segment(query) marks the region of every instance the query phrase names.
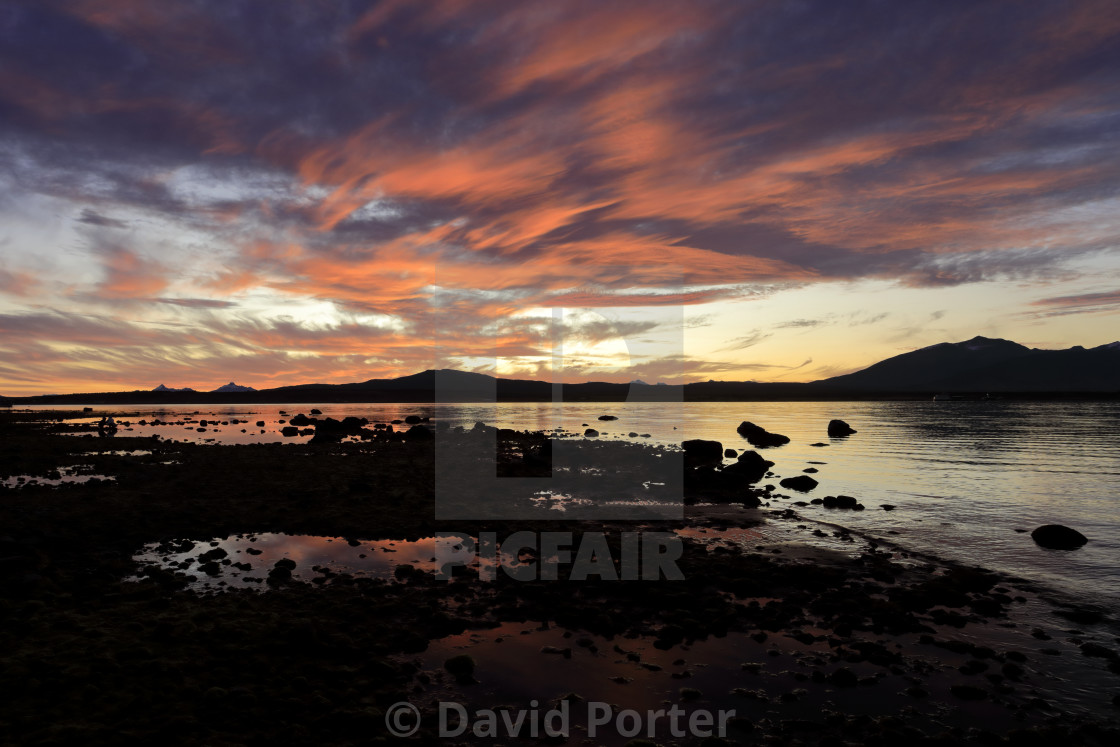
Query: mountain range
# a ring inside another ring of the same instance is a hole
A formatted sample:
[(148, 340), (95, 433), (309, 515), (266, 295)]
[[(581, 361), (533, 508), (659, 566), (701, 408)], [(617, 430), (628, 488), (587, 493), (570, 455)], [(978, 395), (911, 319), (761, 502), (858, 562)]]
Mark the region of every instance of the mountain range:
[[(251, 387), (237, 385), (233, 381), (228, 384), (221, 386), (211, 391), (210, 393), (239, 393), (253, 392), (258, 391)], [(194, 393), (198, 391), (188, 387), (182, 388), (170, 388), (162, 384), (151, 390), (152, 392), (167, 393), (177, 392), (180, 393)]]
[(1089, 349), (1079, 346), (1063, 350), (1033, 349), (1012, 341), (978, 336), (962, 342), (937, 344), (891, 357), (856, 372), (808, 383), (766, 383), (727, 381), (709, 381), (683, 385), (647, 384), (639, 380), (628, 383), (592, 382), (558, 385), (543, 381), (499, 378), (484, 374), (445, 369), (425, 371), (402, 377), (343, 384), (303, 384), (259, 390), (230, 383), (207, 393), (161, 386), (149, 391), (56, 395), (6, 399), (16, 404), (87, 403), (218, 403), (247, 402), (291, 403), (334, 402), (639, 401), (705, 401), (920, 398), (939, 393), (1018, 396), (1093, 395), (1120, 396), (1120, 341)]
[(1011, 341), (978, 336), (969, 340), (955, 343), (942, 343), (889, 358), (860, 371), (815, 382), (811, 385), (847, 390), (909, 392), (916, 391), (974, 392), (1116, 392), (1120, 389), (1120, 341), (1089, 349), (1079, 346), (1063, 350), (1046, 350), (1030, 348)]

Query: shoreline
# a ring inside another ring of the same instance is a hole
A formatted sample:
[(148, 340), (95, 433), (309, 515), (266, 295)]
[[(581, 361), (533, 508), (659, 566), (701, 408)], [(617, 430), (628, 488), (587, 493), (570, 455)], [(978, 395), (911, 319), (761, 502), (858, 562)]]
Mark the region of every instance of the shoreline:
[[(418, 539), (438, 531), (590, 529), (584, 522), (437, 522), (431, 515), (430, 444), (401, 442), (328, 446), (196, 446), (118, 436), (97, 446), (157, 451), (143, 457), (98, 456), (95, 467), (116, 470), (116, 481), (0, 490), (7, 655), (1, 684), (20, 694), (0, 711), (0, 735), (5, 741), (40, 742), (77, 734), (109, 744), (124, 730), (174, 743), (199, 736), (216, 744), (239, 742), (251, 728), (258, 737), (292, 735), (350, 743), (384, 734), (384, 708), (402, 698), (424, 703), (443, 690), (485, 703), (505, 686), (489, 644), (471, 643), (479, 686), (434, 681), (440, 663), (424, 650), (442, 651), (448, 637), (480, 635), (499, 626), (541, 625), (591, 639), (602, 657), (586, 658), (588, 647), (570, 644), (575, 663), (678, 689), (692, 680), (708, 682), (700, 702), (743, 702), (748, 723), (738, 738), (887, 738), (922, 726), (923, 739), (972, 740), (991, 723), (1037, 730), (1054, 729), (1088, 743), (1116, 736), (1120, 674), (1107, 671), (1119, 640), (1114, 618), (1091, 622), (1092, 609), (1071, 609), (1080, 623), (1047, 612), (1046, 588), (921, 555), (839, 527), (829, 541), (854, 548), (849, 557), (813, 547), (812, 529), (825, 525), (787, 510), (689, 506), (680, 527), (706, 531), (707, 542), (688, 537), (685, 585), (596, 582), (436, 582), (422, 572), (391, 583), (336, 574), (323, 584), (285, 584), (264, 593), (193, 594), (174, 573), (153, 571), (139, 584), (121, 581), (136, 569), (131, 557), (146, 542), (268, 531), (369, 539)], [(4, 417), (6, 468), (57, 470), (66, 455), (88, 445)], [(714, 662), (730, 640), (784, 666), (710, 676)], [(1085, 711), (1049, 678), (1068, 670), (1099, 682), (1100, 695)], [(720, 532), (763, 526), (778, 532), (760, 550), (722, 542)], [(664, 643), (685, 665), (649, 670), (612, 647), (656, 659)], [(861, 713), (855, 693), (868, 702), (891, 703), (892, 713)], [(1025, 628), (1049, 613), (1046, 642)], [(954, 715), (939, 721), (934, 705)], [(747, 599), (777, 600), (751, 607)], [(79, 675), (98, 685), (90, 692)]]

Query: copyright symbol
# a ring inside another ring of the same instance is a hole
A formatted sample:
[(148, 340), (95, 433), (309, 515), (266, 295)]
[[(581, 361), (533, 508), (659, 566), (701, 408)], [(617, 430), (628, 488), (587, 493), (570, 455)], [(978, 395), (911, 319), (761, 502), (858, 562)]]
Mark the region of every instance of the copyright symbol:
[(408, 737), (416, 733), (420, 726), (420, 712), (416, 706), (408, 702), (399, 702), (394, 704), (387, 710), (385, 718), (386, 725), (390, 733), (397, 737)]

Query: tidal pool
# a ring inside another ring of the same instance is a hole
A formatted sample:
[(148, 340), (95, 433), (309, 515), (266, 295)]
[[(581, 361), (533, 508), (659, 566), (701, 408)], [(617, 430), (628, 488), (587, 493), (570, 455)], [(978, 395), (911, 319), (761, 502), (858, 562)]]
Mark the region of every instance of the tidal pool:
[(339, 576), (394, 580), (399, 566), (409, 565), (422, 572), (434, 572), (437, 568), (435, 555), (437, 538), (430, 537), (412, 541), (398, 540), (361, 541), (339, 537), (269, 533), (247, 533), (202, 541), (174, 540), (146, 545), (133, 559), (142, 567), (155, 567), (193, 577), (189, 588), (201, 591), (215, 591), (231, 588), (264, 588), (270, 572), (279, 560), (288, 560), (296, 564), (291, 570), (291, 581), (324, 584)]

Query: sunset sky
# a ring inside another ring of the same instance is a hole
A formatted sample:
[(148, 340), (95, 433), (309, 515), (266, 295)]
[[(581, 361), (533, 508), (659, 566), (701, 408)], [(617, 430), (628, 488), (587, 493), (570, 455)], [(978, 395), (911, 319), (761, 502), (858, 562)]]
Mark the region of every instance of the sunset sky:
[(447, 367), (547, 378), (557, 359), (567, 380), (813, 380), (847, 372), (910, 349), (984, 334), (1042, 348), (1102, 345), (1120, 337), (1120, 2), (1036, 2), (802, 2), (342, 1), (0, 0), (0, 394), (127, 390), (163, 385), (209, 389), (232, 380), (249, 386), (360, 381)]

